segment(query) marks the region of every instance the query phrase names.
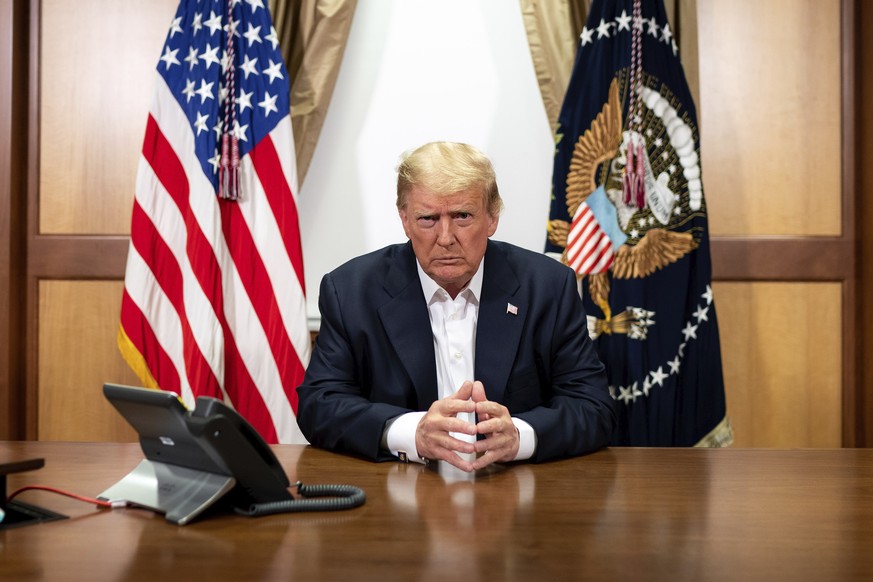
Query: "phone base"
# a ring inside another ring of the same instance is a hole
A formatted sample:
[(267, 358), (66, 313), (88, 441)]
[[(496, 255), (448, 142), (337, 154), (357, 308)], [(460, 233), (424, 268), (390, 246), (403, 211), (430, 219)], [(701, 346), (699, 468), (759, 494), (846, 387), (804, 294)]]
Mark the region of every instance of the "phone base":
[(97, 497), (102, 500), (115, 501), (123, 501), (164, 514), (167, 520), (178, 525), (185, 525), (211, 506), (235, 486), (236, 480), (231, 477), (153, 461), (144, 459), (136, 468), (114, 485), (107, 489)]
[(0, 530), (14, 528), (67, 518), (67, 516), (30, 504), (15, 500), (7, 501), (7, 475), (15, 473), (38, 469), (44, 466), (44, 458), (35, 458), (18, 461), (6, 462), (0, 462)]

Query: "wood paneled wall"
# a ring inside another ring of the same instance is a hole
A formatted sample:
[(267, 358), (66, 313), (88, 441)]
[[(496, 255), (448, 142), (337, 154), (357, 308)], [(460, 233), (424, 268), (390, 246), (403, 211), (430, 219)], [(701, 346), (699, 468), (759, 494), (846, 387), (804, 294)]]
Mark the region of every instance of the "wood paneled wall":
[(840, 0), (730, 0), (698, 1), (699, 44), (702, 136), (701, 153), (711, 230), (714, 235), (741, 236), (771, 235), (808, 236), (837, 236), (841, 235), (841, 90)]
[(840, 447), (842, 422), (841, 361), (842, 348), (841, 327), (841, 287), (840, 283), (774, 282), (723, 282), (714, 284), (714, 295), (718, 310), (728, 408), (735, 430), (735, 447)]
[(156, 60), (179, 0), (81, 0), (73, 3), (62, 0), (41, 0), (32, 16), (39, 25), (39, 66), (36, 105), (39, 127), (37, 138), (39, 164), (34, 169), (36, 188), (31, 194), (30, 239), (34, 253), (30, 261), (29, 294), (33, 299), (29, 330), (36, 343), (36, 359), (30, 364), (27, 437), (43, 440), (132, 440), (135, 434), (101, 395), (103, 382), (139, 385), (139, 380), (125, 364), (116, 345), (124, 269), (137, 166), (154, 84)]
[(701, 153), (706, 198), (714, 244), (715, 299), (719, 314), (728, 408), (736, 432), (735, 446), (837, 446), (856, 443), (857, 436), (852, 418), (857, 399), (854, 328), (857, 315), (854, 300), (854, 217), (851, 213), (854, 190), (846, 161), (854, 147), (844, 141), (844, 97), (854, 81), (843, 69), (850, 32), (843, 30), (843, 20), (852, 6), (839, 0), (732, 0), (699, 0)]
[(23, 282), (25, 267), (25, 214), (27, 185), (28, 117), (27, 81), (28, 77), (28, 10), (24, 0), (0, 0), (0, 439), (14, 438), (22, 435), (25, 427), (23, 411), (25, 399), (25, 317), (23, 307), (25, 300)]
[[(873, 38), (869, 32), (873, 27), (873, 2), (857, 1), (857, 18), (854, 24), (856, 43), (851, 48), (856, 54), (854, 73), (857, 79), (856, 92), (852, 97), (857, 115), (857, 146), (854, 156), (857, 166), (857, 190), (858, 194), (857, 221), (859, 225), (873, 225), (873, 152), (873, 109), (869, 105), (873, 100)], [(873, 446), (873, 287), (873, 239), (866, 237), (867, 232), (859, 228), (856, 248), (859, 272), (858, 315), (855, 324), (858, 328), (859, 360), (858, 383), (863, 388), (860, 392), (854, 420), (861, 430), (865, 446)]]
[(145, 123), (154, 90), (154, 71), (168, 25), (178, 5), (178, 0), (127, 0), (120, 2), (101, 0), (42, 0), (40, 57), (39, 216), (39, 235), (98, 234), (129, 234), (135, 175), (145, 129)]
[(139, 386), (139, 380), (120, 357), (117, 350), (107, 349), (115, 345), (123, 286), (122, 281), (61, 281), (45, 280), (39, 284), (39, 366), (38, 435), (40, 440), (135, 440), (135, 432), (99, 393), (103, 381)]
[[(697, 0), (699, 27), (700, 113), (704, 182), (713, 238), (713, 262), (729, 410), (736, 430), (736, 446), (825, 447), (873, 443), (873, 399), (865, 388), (873, 375), (857, 363), (859, 356), (873, 357), (868, 338), (873, 309), (862, 291), (873, 278), (872, 244), (865, 243), (858, 229), (873, 218), (870, 199), (873, 171), (859, 162), (859, 180), (855, 184), (855, 111), (861, 111), (857, 152), (870, 160), (872, 115), (859, 107), (855, 75), (862, 95), (873, 94), (871, 74), (854, 65), (866, 55), (873, 58), (873, 41), (854, 38), (860, 22), (873, 23), (873, 10), (854, 0)], [(115, 343), (136, 167), (151, 92), (155, 58), (178, 0), (33, 0), (0, 0), (0, 34), (0, 96), (0, 211), (22, 217), (17, 231), (0, 215), (0, 299), (0, 359), (0, 438), (87, 440), (127, 440), (133, 436), (99, 395), (102, 382), (137, 383), (119, 356)], [(21, 168), (21, 177), (9, 176), (5, 169)], [(862, 261), (861, 280), (857, 278), (856, 261)]]

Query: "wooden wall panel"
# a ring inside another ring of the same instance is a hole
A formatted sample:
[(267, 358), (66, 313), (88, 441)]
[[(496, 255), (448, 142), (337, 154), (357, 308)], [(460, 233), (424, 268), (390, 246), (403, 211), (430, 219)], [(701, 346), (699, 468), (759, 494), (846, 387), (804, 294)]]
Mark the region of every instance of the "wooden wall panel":
[(123, 285), (116, 281), (41, 281), (39, 287), (39, 409), (38, 440), (123, 441), (136, 441), (134, 432), (103, 397), (102, 385), (105, 381), (139, 386), (139, 381), (123, 360), (116, 346), (116, 337)]
[(728, 410), (734, 426), (736, 447), (840, 447), (842, 434), (841, 335), (842, 290), (840, 283), (776, 283), (754, 282), (750, 283), (715, 283), (714, 292), (719, 321)]
[[(873, 158), (873, 109), (869, 105), (873, 100), (873, 66), (873, 36), (869, 32), (873, 26), (873, 3), (866, 1), (858, 1), (858, 17), (855, 30), (859, 32), (857, 65), (855, 71), (858, 76), (857, 116), (858, 148), (855, 154), (858, 161), (858, 222), (862, 225), (873, 225), (873, 166), (870, 162)], [(857, 421), (868, 446), (873, 446), (873, 420), (864, 423), (864, 419), (873, 419), (873, 364), (873, 309), (873, 238), (862, 229), (858, 249), (858, 268), (860, 281), (858, 296), (859, 305), (858, 328), (859, 359), (862, 363), (859, 367), (858, 380), (860, 385), (867, 387), (859, 399)]]
[(711, 232), (716, 235), (837, 235), (841, 234), (841, 85), (840, 0), (698, 0), (699, 25), (701, 153)]
[(0, 439), (22, 438), (25, 428), (24, 399), (22, 390), (25, 384), (25, 292), (22, 283), (25, 279), (24, 241), (26, 236), (27, 130), (27, 48), (28, 44), (27, 23), (27, 8), (23, 0), (0, 0)]
[(41, 5), (40, 144), (40, 184), (39, 229), (41, 234), (129, 234), (136, 170), (153, 90), (154, 70), (178, 0), (128, 0), (120, 1), (90, 0), (43, 0)]

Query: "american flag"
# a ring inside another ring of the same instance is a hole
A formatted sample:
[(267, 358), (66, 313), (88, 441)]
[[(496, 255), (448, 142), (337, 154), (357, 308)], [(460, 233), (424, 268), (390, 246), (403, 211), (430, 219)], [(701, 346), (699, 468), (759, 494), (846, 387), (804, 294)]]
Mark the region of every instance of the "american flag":
[(612, 263), (614, 258), (613, 247), (608, 235), (604, 232), (587, 203), (583, 201), (575, 213), (568, 236), (566, 251), (568, 264), (578, 274), (583, 275), (600, 273), (606, 271)]
[[(310, 339), (306, 322), (304, 276), (296, 200), (297, 178), (289, 105), (289, 80), (265, 0), (182, 0), (170, 26), (157, 68), (156, 89), (148, 118), (137, 178), (118, 343), (124, 357), (146, 386), (176, 392), (190, 408), (201, 394), (223, 399), (241, 413), (268, 442), (306, 442), (296, 424), (297, 389), (309, 360)], [(222, 142), (226, 139), (238, 143), (238, 187), (220, 184), (225, 176), (233, 176), (234, 157), (229, 149), (222, 158)]]
[[(603, 273), (602, 277), (583, 277), (581, 291), (598, 355), (606, 368), (611, 395), (618, 403), (619, 422), (610, 444), (625, 446), (726, 446), (734, 439), (726, 405), (717, 317), (713, 298), (708, 219), (701, 179), (700, 144), (696, 110), (679, 57), (679, 48), (662, 0), (592, 0), (580, 38), (573, 71), (560, 115), (554, 166), (547, 251), (556, 255), (566, 251), (566, 260), (581, 274)], [(600, 260), (595, 252), (586, 263), (585, 241), (604, 251)]]

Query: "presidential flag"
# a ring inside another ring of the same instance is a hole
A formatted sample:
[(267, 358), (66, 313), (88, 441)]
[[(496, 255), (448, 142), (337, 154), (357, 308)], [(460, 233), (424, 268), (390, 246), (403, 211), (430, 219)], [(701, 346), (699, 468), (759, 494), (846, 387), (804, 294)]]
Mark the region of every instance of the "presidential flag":
[(147, 120), (137, 178), (118, 343), (124, 357), (146, 386), (176, 392), (190, 408), (201, 394), (222, 399), (242, 414), (269, 443), (306, 442), (296, 424), (297, 389), (309, 360), (310, 340), (306, 321), (304, 277), (297, 208), (297, 179), (289, 105), (289, 80), (265, 0), (182, 0), (169, 28), (158, 64), (153, 101)]
[(726, 408), (717, 322), (713, 300), (706, 205), (703, 193), (696, 112), (678, 56), (678, 48), (661, 0), (594, 0), (580, 40), (574, 68), (559, 119), (553, 175), (553, 191), (546, 248), (572, 267), (583, 282), (580, 289), (589, 315), (589, 332), (606, 367), (611, 393), (618, 403), (620, 422), (613, 444), (641, 446), (727, 446), (733, 439)]

